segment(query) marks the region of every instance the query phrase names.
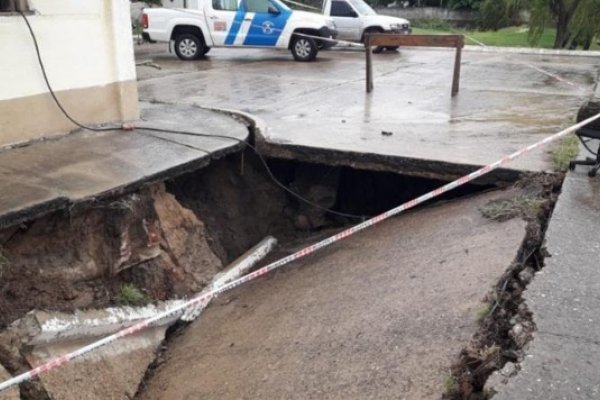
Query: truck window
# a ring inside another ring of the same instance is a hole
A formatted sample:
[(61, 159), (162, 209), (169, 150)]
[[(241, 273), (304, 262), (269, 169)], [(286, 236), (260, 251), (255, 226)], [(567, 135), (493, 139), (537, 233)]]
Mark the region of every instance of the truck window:
[(330, 13), (332, 17), (356, 17), (356, 14), (349, 4), (345, 1), (333, 1), (331, 7), (331, 13)]
[(213, 9), (217, 10), (230, 11), (237, 11), (238, 7), (238, 5), (237, 0), (213, 0), (212, 5), (213, 3)]
[(246, 2), (246, 10), (249, 12), (263, 13), (267, 13), (269, 4), (268, 0), (245, 0)]

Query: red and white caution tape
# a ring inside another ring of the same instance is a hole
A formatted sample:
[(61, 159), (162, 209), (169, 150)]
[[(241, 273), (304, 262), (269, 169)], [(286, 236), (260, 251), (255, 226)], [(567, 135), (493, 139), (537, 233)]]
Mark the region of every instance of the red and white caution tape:
[(27, 372), (0, 383), (0, 392), (13, 386), (30, 380), (39, 375), (57, 368), (73, 360), (119, 339), (133, 334), (151, 326), (162, 319), (182, 312), (188, 308), (206, 302), (213, 297), (264, 275), (273, 270), (297, 260), (394, 216), (489, 173), (494, 170), (535, 149), (544, 146), (576, 131), (582, 127), (600, 118), (600, 113), (544, 139), (517, 151), (495, 162), (399, 206), (343, 231), (337, 234), (307, 247), (301, 250), (220, 287), (213, 289), (207, 293), (203, 293), (180, 305), (95, 342), (74, 351), (53, 359)]
[[(582, 85), (579, 85), (562, 77), (558, 75), (543, 69), (531, 63), (523, 61), (520, 61), (519, 63), (532, 69), (554, 79), (558, 81), (566, 84), (573, 87), (577, 87), (585, 90), (589, 90), (589, 88)], [(480, 46), (487, 49), (491, 48), (484, 43), (462, 32), (458, 33), (456, 34), (460, 34), (464, 36), (468, 39)]]

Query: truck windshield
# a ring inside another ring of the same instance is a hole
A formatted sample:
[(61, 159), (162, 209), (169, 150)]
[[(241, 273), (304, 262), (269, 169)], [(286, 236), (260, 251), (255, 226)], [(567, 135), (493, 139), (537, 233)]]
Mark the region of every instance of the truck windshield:
[(282, 2), (278, 0), (269, 0), (269, 2), (281, 11), (288, 11), (291, 9), (287, 6)]
[(371, 7), (362, 0), (349, 0), (349, 1), (355, 9), (360, 15), (375, 15), (376, 13)]

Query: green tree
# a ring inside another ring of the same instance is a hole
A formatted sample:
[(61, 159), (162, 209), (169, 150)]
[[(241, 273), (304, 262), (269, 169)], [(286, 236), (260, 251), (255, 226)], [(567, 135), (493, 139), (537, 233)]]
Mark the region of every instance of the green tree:
[(600, 0), (530, 0), (530, 11), (531, 15), (530, 26), (530, 41), (536, 44), (547, 26), (554, 24), (556, 28), (556, 35), (554, 44), (554, 48), (577, 47), (577, 44), (582, 44), (584, 48), (589, 49), (593, 39), (600, 33)]
[(533, 43), (538, 41), (546, 27), (554, 22), (556, 29), (556, 34), (554, 48), (563, 48), (567, 46), (572, 38), (572, 28), (571, 24), (574, 16), (579, 11), (578, 8), (583, 4), (582, 0), (530, 0), (530, 10), (531, 14), (530, 27), (530, 38)]
[(556, 29), (554, 48), (575, 47), (579, 44), (588, 49), (594, 38), (600, 34), (600, 0), (485, 0), (480, 4), (481, 24), (482, 29), (494, 29), (513, 24), (521, 10), (528, 10), (530, 14), (529, 28), (529, 37), (531, 44), (537, 44), (545, 29), (550, 26), (554, 25)]
[(574, 15), (570, 25), (570, 29), (572, 37), (570, 43), (571, 47), (576, 47), (579, 43), (587, 51), (590, 47), (593, 40), (600, 35), (600, 0), (582, 0)]

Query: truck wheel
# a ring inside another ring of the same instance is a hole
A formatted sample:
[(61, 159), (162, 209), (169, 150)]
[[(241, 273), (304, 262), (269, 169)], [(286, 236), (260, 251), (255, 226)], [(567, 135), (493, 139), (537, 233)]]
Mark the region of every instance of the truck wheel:
[(181, 60), (194, 60), (202, 56), (205, 52), (206, 47), (203, 39), (195, 35), (186, 33), (179, 35), (175, 38), (175, 52)]
[(202, 54), (203, 55), (205, 55), (210, 51), (211, 47), (205, 46), (203, 51)]
[(291, 50), (293, 56), (296, 61), (301, 61), (306, 62), (314, 60), (316, 58), (318, 51), (318, 46), (315, 40), (311, 38), (302, 36), (297, 36), (295, 35), (292, 37)]
[(383, 33), (384, 32), (383, 29), (382, 29), (378, 27), (370, 27), (366, 29), (365, 29), (363, 33), (361, 39), (361, 41), (364, 45), (366, 42), (366, 36), (369, 34), (379, 33)]

